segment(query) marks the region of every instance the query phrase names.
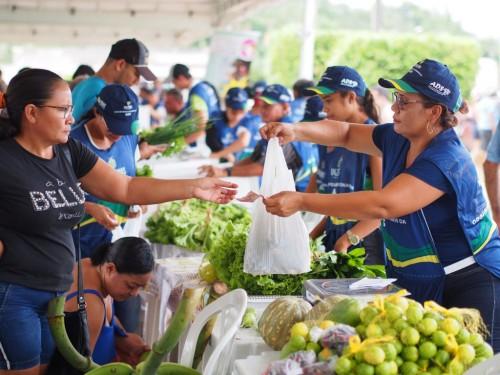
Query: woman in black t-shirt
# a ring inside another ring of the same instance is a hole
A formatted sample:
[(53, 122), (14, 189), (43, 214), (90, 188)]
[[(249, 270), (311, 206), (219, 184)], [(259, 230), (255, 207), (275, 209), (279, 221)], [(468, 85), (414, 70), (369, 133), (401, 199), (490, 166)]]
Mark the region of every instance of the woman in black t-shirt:
[(146, 178), (132, 178), (118, 173), (77, 141), (68, 138), (73, 119), (71, 94), (68, 84), (56, 74), (43, 69), (29, 69), (15, 76), (11, 81), (5, 95), (0, 97), (0, 323), (0, 374), (13, 372), (25, 374), (43, 374), (54, 349), (45, 314), (48, 302), (54, 297), (69, 290), (75, 253), (70, 229), (79, 222), (83, 214), (84, 190), (102, 199), (129, 204), (150, 204), (179, 199), (196, 198), (227, 204), (234, 196), (236, 185), (213, 178), (186, 180), (165, 180)]

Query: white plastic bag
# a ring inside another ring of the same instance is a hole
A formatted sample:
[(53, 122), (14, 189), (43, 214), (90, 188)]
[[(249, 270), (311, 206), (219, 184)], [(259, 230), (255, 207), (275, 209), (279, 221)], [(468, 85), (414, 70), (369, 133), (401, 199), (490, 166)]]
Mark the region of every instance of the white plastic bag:
[(132, 206), (131, 209), (137, 207), (139, 215), (134, 218), (128, 218), (124, 226), (118, 225), (112, 232), (112, 243), (119, 239), (123, 237), (139, 237), (140, 232), (142, 224), (142, 210), (140, 206)]
[[(244, 264), (244, 271), (254, 275), (277, 274), (298, 274), (310, 271), (309, 235), (306, 227), (299, 212), (287, 217), (280, 217), (267, 213), (263, 203), (261, 199), (255, 201), (255, 208), (253, 212), (253, 220), (245, 251)], [(282, 191), (295, 191), (295, 185), (292, 172), (287, 168), (285, 159), (277, 138), (272, 138), (268, 143), (260, 192), (263, 196), (267, 197)]]

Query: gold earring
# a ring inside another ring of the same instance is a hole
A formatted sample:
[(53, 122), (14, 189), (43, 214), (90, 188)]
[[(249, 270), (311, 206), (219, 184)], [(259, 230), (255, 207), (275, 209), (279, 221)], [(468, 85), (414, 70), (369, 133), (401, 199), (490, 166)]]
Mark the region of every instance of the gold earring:
[(426, 127), (426, 129), (429, 135), (431, 135), (435, 132), (435, 128), (434, 127), (430, 125), (430, 121), (428, 121)]

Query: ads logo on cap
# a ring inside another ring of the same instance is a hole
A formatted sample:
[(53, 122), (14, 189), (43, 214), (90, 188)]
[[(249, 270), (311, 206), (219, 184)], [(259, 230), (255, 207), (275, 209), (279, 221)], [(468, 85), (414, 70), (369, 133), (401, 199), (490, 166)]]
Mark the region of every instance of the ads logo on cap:
[(448, 96), (451, 92), (451, 90), (445, 87), (441, 84), (437, 82), (433, 81), (428, 86), (428, 88), (440, 95), (444, 96)]
[(358, 86), (358, 82), (347, 78), (343, 78), (340, 83), (340, 85), (348, 87), (353, 88)]

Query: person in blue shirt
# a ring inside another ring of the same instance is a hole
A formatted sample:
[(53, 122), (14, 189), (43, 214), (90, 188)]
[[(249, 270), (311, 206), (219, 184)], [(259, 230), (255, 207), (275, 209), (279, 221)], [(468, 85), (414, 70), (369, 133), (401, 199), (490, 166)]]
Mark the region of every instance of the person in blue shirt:
[(170, 74), (170, 79), (176, 89), (181, 90), (190, 89), (184, 111), (189, 111), (190, 116), (194, 116), (197, 120), (199, 131), (192, 134), (186, 137), (186, 142), (193, 145), (199, 138), (205, 135), (205, 129), (208, 121), (215, 119), (221, 109), (219, 96), (215, 87), (207, 81), (201, 81), (193, 85), (193, 78), (188, 67), (183, 64), (175, 64), (172, 68)]
[(244, 89), (234, 87), (228, 90), (225, 99), (226, 110), (221, 112), (211, 123), (212, 126), (207, 130), (206, 142), (212, 151), (210, 157), (217, 159), (223, 158), (231, 162), (241, 159), (251, 142), (251, 132), (241, 123), (246, 114), (246, 107), (248, 100), (248, 95)]
[[(317, 172), (312, 178), (306, 191), (310, 193), (337, 194), (365, 190), (380, 189), (382, 182), (382, 161), (380, 157), (354, 152), (342, 147), (329, 147), (318, 145), (320, 158)], [(364, 80), (355, 69), (345, 66), (333, 66), (326, 69), (317, 86), (309, 89), (321, 96), (324, 105), (323, 109), (326, 114), (327, 119), (375, 125), (378, 120), (378, 116), (373, 97)], [(334, 250), (340, 252), (346, 252), (349, 248), (364, 247), (367, 255), (366, 262), (370, 264), (384, 264), (384, 252), (381, 234), (379, 230), (380, 219), (358, 221), (339, 217), (330, 217), (326, 216), (311, 232), (311, 238), (315, 239), (326, 231), (324, 242), (327, 251)]]
[[(138, 98), (132, 90), (126, 85), (111, 84), (104, 87), (97, 97), (96, 103), (92, 111), (82, 118), (80, 122), (73, 126), (70, 134), (71, 138), (78, 140), (119, 173), (132, 177), (136, 175), (136, 162), (142, 155), (149, 156), (153, 153), (163, 149), (156, 146), (150, 146), (143, 142), (138, 147), (139, 139), (135, 133), (138, 127)], [(121, 225), (129, 218), (133, 218), (140, 214), (139, 210), (132, 210), (129, 205), (101, 199), (87, 193), (84, 206), (86, 214), (79, 227), (72, 232), (76, 247), (79, 241), (82, 258), (90, 257), (95, 248), (102, 244), (112, 242), (112, 230)], [(140, 299), (138, 297), (116, 305), (117, 314), (128, 331), (135, 331), (139, 323)]]
[(304, 116), (307, 98), (307, 89), (313, 86), (314, 82), (310, 80), (304, 79), (298, 79), (294, 84), (292, 88), (294, 98), (290, 104), (291, 112), (290, 116), (291, 116), (293, 122), (298, 122), (302, 120)]
[(92, 76), (80, 82), (72, 89), (73, 115), (75, 122), (79, 122), (95, 105), (96, 98), (100, 91), (108, 84), (114, 83), (132, 86), (139, 82), (140, 76), (149, 81), (155, 81), (156, 77), (147, 66), (148, 62), (149, 51), (143, 43), (136, 39), (122, 39), (113, 44), (108, 57), (102, 67)]
[(498, 191), (498, 172), (500, 165), (500, 120), (497, 126), (497, 128), (488, 146), (486, 159), (483, 165), (487, 192), (489, 199), (494, 221), (495, 221), (500, 228), (500, 197)]
[(446, 65), (434, 60), (426, 59), (417, 63), (400, 79), (380, 79), (378, 84), (394, 89), (394, 123), (375, 126), (325, 120), (312, 126), (306, 123), (292, 126), (285, 124), (268, 124), (260, 130), (264, 138), (278, 136), (282, 142), (302, 140), (316, 142), (331, 146), (342, 146), (354, 151), (383, 157), (383, 189), (331, 195), (282, 192), (264, 200), (268, 212), (286, 217), (297, 211), (311, 211), (327, 215), (358, 219), (384, 219), (381, 228), (386, 249), (386, 268), (388, 276), (397, 278), (397, 284), (408, 290), (413, 298), (419, 301), (433, 300), (447, 307), (471, 307), (479, 310), (490, 331), (489, 341), (497, 353), (500, 349), (500, 304), (494, 303), (500, 296), (500, 238), (481, 188), (473, 161), (452, 127), (457, 123), (456, 112), (467, 112), (467, 107), (462, 98), (458, 81)]
[[(308, 142), (294, 142), (282, 148), (288, 168), (292, 170), (296, 184), (297, 190), (304, 191), (307, 186), (311, 174), (315, 172), (317, 167), (318, 155), (316, 146)], [(223, 169), (209, 165), (200, 167), (200, 172), (210, 176), (262, 176), (267, 146), (267, 140), (262, 140), (257, 143), (253, 154), (237, 163), (232, 167)], [(278, 121), (292, 123), (290, 116), (289, 118), (291, 97), (287, 89), (283, 85), (277, 84), (267, 86), (259, 98), (264, 102), (262, 110), (262, 118), (264, 122)]]

